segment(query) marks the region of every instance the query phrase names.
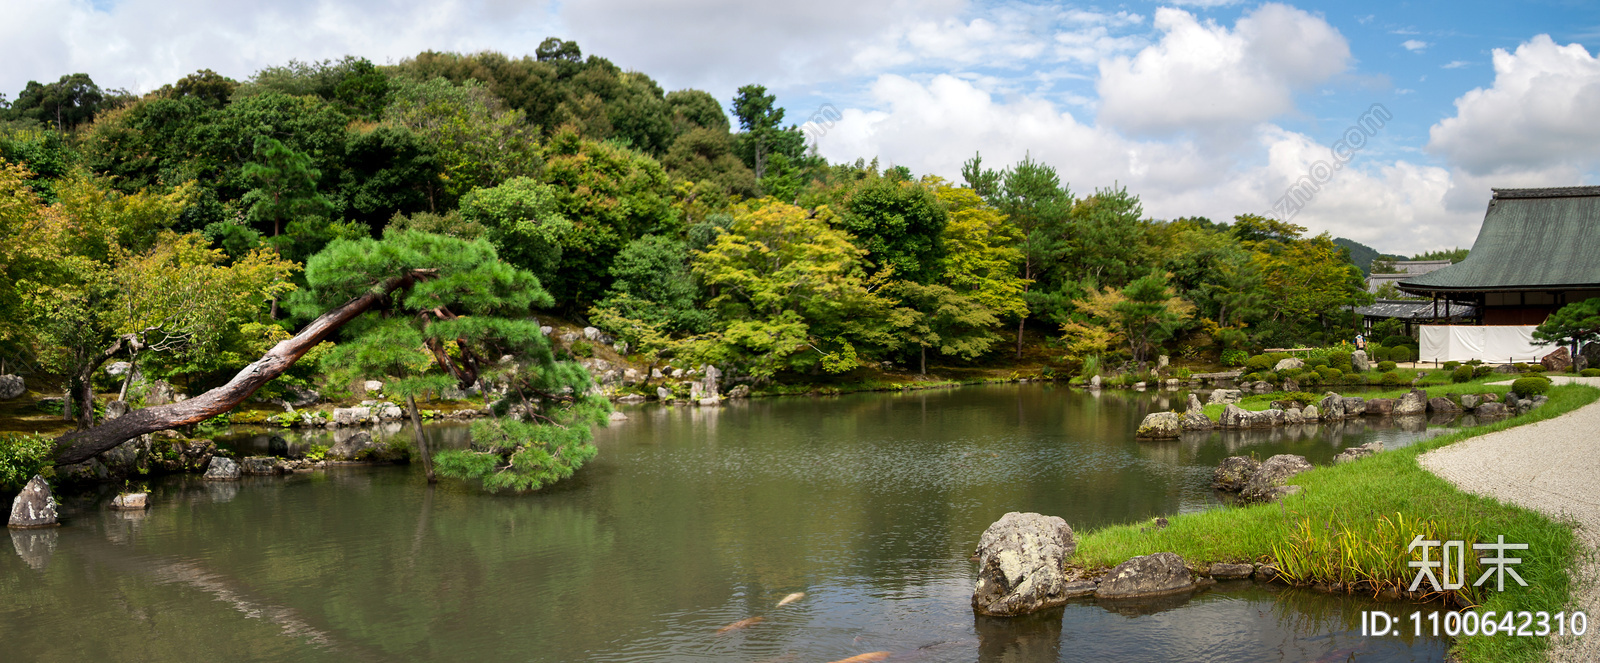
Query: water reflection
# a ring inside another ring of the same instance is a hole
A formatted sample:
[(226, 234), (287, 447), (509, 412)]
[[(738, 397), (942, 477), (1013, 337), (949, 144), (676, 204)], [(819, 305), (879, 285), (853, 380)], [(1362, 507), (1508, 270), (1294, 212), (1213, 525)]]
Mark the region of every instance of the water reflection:
[[(1297, 453), (1324, 465), (1342, 448), (1379, 438), (1394, 446), (1420, 438), (1394, 424), (1363, 420), (1339, 426), (1210, 432), (1165, 442), (1138, 442), (1131, 433), (1145, 413), (1184, 401), (1184, 394), (1082, 391), (1030, 386), (735, 402), (720, 408), (644, 406), (596, 435), (602, 453), (570, 480), (534, 495), (491, 496), (451, 481), (429, 488), (416, 467), (340, 467), (321, 472), (220, 483), (179, 476), (151, 482), (151, 509), (131, 518), (103, 511), (104, 495), (67, 504), (59, 540), (11, 536), (18, 555), (0, 560), (0, 623), (9, 648), (43, 660), (223, 659), (310, 660), (836, 660), (874, 651), (893, 652), (893, 660), (1261, 659), (1291, 649), (1322, 657), (1350, 641), (1359, 601), (1254, 586), (1208, 591), (1158, 609), (1074, 602), (1053, 614), (1018, 620), (974, 619), (969, 604), (974, 569), (966, 560), (980, 532), (1007, 510), (1059, 514), (1079, 530), (1218, 506), (1208, 482), (1215, 463), (1238, 452)], [(222, 442), (242, 454), (266, 453), (275, 434), (291, 444), (330, 444), (347, 431), (256, 430)], [(432, 445), (458, 447), (467, 444), (467, 426), (445, 422), (426, 427)], [(1395, 642), (1389, 651), (1425, 659), (1443, 656), (1435, 642)], [(79, 639), (57, 638), (88, 620), (98, 626)], [(760, 622), (717, 636), (723, 626), (759, 616)], [(411, 428), (393, 425), (378, 434), (406, 438)], [(807, 597), (780, 608), (776, 602), (795, 591)]]

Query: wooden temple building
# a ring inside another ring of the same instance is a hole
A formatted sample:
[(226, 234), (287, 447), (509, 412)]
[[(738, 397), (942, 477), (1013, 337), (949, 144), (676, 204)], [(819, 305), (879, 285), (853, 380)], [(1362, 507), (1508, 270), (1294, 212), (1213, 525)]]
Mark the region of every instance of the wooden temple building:
[(1537, 325), (1565, 304), (1600, 296), (1600, 186), (1527, 189), (1495, 189), (1478, 236), (1467, 257), (1459, 263), (1397, 281), (1397, 289), (1427, 298), (1435, 320), (1459, 319), (1465, 305), (1480, 325)]

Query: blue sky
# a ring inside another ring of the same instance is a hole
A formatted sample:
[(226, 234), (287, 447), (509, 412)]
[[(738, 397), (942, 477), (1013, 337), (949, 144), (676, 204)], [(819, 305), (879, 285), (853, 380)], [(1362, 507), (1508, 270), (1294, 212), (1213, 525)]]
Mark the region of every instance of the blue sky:
[(547, 35), (577, 40), (584, 50), (654, 76), (666, 89), (700, 87), (727, 101), (739, 85), (757, 81), (775, 91), (792, 121), (803, 122), (821, 107), (838, 111), (837, 121), (811, 127), (819, 152), (833, 160), (873, 159), (951, 178), (975, 151), (997, 168), (1029, 155), (1054, 165), (1079, 194), (1117, 183), (1140, 195), (1153, 218), (1200, 215), (1222, 220), (1243, 213), (1269, 213), (1288, 188), (1330, 159), (1331, 147), (1375, 103), (1394, 116), (1292, 216), (1294, 222), (1401, 254), (1472, 244), (1492, 187), (1592, 184), (1600, 163), (1600, 8), (1593, 3), (1198, 2), (1093, 4), (919, 0), (811, 0), (805, 3), (752, 3), (727, 0), (609, 0), (526, 2), (510, 0), (286, 0), (261, 6), (190, 0), (4, 0), (0, 27), (0, 90), (13, 96), (25, 83), (83, 70), (103, 86), (147, 91), (203, 67), (243, 80), (264, 66), (352, 54), (393, 62), (426, 49), (528, 53)]

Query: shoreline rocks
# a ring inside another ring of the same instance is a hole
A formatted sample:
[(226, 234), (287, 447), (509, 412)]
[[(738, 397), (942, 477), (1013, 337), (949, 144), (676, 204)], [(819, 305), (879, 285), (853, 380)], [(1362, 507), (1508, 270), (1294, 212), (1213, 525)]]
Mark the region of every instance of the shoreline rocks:
[(1136, 438), (1153, 439), (1160, 439), (1177, 438), (1184, 427), (1183, 417), (1174, 412), (1157, 412), (1146, 415), (1136, 431)]
[(1195, 587), (1194, 578), (1181, 557), (1172, 552), (1161, 552), (1130, 559), (1113, 568), (1099, 584), (1095, 593), (1096, 599), (1144, 597), (1188, 591)]
[(1300, 490), (1300, 486), (1285, 486), (1284, 482), (1295, 475), (1312, 469), (1312, 465), (1302, 456), (1287, 454), (1278, 454), (1261, 463), (1240, 492), (1241, 497), (1249, 501), (1266, 503), (1278, 501), (1288, 495), (1297, 494)]
[(979, 565), (979, 577), (974, 588), (971, 603), (975, 613), (992, 616), (1017, 616), (1060, 605), (1067, 600), (1068, 580), (1064, 564), (1076, 550), (1075, 534), (1062, 518), (1034, 513), (1009, 512), (988, 527), (980, 539), (973, 558)]

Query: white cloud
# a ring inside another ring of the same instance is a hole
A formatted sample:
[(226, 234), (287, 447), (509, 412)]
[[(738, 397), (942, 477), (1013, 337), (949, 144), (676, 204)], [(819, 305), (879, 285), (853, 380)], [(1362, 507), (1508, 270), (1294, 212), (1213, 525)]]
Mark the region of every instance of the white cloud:
[(1420, 52), (1427, 48), (1430, 44), (1426, 42), (1412, 39), (1402, 42), (1401, 46), (1407, 50), (1413, 52)]
[(1351, 55), (1345, 38), (1318, 16), (1280, 4), (1265, 4), (1242, 17), (1232, 31), (1209, 21), (1202, 23), (1188, 12), (1164, 7), (1156, 12), (1154, 24), (1164, 34), (1159, 42), (1131, 57), (1117, 57), (1101, 63), (1098, 89), (1102, 102), (1099, 122), (1136, 134), (1166, 134), (1188, 130), (1235, 130), (1293, 111), (1293, 91), (1315, 85), (1344, 70)]
[[(1288, 187), (1309, 173), (1315, 161), (1333, 161), (1330, 150), (1304, 135), (1266, 123), (1253, 129), (1241, 149), (1219, 152), (1186, 139), (1142, 140), (1126, 137), (1110, 127), (1086, 124), (1043, 99), (1024, 97), (1003, 101), (959, 78), (941, 75), (924, 84), (896, 75), (880, 76), (870, 89), (876, 110), (844, 109), (843, 118), (820, 140), (819, 151), (833, 162), (876, 158), (920, 172), (958, 179), (961, 163), (980, 150), (990, 167), (1000, 168), (1029, 155), (1052, 165), (1079, 195), (1116, 182), (1141, 196), (1147, 213), (1159, 218), (1200, 215), (1221, 221), (1242, 213), (1268, 214)], [(1488, 195), (1488, 187), (1473, 181), (1473, 192), (1457, 195), (1450, 170), (1397, 161), (1339, 171), (1293, 220), (1316, 232), (1327, 231), (1392, 251), (1415, 252), (1471, 243)]]
[[(1493, 53), (1495, 77), (1492, 87), (1473, 89), (1455, 100), (1456, 114), (1432, 126), (1427, 149), (1474, 175), (1543, 172), (1564, 168), (1575, 172), (1593, 169), (1600, 161), (1600, 99), (1600, 60), (1590, 55), (1581, 44), (1558, 45), (1546, 35), (1539, 35), (1510, 52), (1497, 48)], [(1576, 183), (1569, 180), (1546, 182), (1546, 186)]]
[(1454, 69), (1468, 66), (1472, 63), (1465, 61), (1455, 60), (1441, 66), (1441, 68), (1448, 69)]

